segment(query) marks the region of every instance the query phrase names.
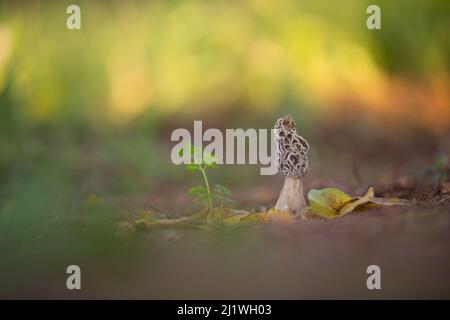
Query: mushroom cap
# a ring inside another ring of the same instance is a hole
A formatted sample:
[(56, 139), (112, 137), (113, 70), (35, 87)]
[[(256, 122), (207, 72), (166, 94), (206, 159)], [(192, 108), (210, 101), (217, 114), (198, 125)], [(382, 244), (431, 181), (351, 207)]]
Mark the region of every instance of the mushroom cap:
[(278, 171), (288, 177), (303, 177), (307, 172), (309, 167), (307, 154), (309, 149), (309, 145), (307, 141), (297, 133), (295, 121), (290, 115), (284, 117), (277, 120), (274, 127), (275, 129), (275, 140), (277, 148), (277, 153)]
[(287, 116), (278, 119), (275, 124), (274, 128), (276, 129), (280, 129), (289, 130), (296, 129), (296, 125), (294, 120), (292, 116), (288, 115), (285, 115)]

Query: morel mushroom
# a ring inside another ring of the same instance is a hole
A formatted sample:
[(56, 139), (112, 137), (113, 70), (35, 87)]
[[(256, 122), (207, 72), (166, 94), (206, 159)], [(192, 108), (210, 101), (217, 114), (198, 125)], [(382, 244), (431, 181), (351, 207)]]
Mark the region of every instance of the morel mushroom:
[(298, 213), (307, 205), (303, 195), (303, 184), (302, 179), (308, 170), (308, 160), (307, 155), (309, 148), (307, 141), (298, 134), (296, 129), (296, 125), (293, 118), (289, 115), (277, 120), (274, 127), (275, 131), (276, 153), (277, 157), (278, 171), (286, 177), (279, 197), (275, 207), (276, 210)]

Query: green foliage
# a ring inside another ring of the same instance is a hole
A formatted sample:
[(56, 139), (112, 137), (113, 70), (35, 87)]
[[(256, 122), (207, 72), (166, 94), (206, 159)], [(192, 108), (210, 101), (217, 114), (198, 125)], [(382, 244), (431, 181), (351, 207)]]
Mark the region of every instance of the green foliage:
[(231, 196), (231, 192), (229, 189), (222, 185), (216, 184), (213, 189), (213, 199), (217, 201), (218, 202), (220, 207), (223, 208), (224, 206), (228, 206), (234, 204), (234, 201), (229, 198), (230, 194)]
[[(216, 206), (223, 208), (224, 206), (228, 206), (234, 203), (229, 197), (231, 195), (231, 191), (223, 185), (217, 184), (211, 189), (206, 172), (209, 169), (216, 167), (217, 162), (217, 158), (210, 153), (204, 152), (201, 148), (197, 148), (192, 146), (187, 146), (180, 150), (180, 155), (183, 155), (184, 150), (189, 150), (191, 163), (186, 166), (188, 171), (193, 172), (199, 171), (202, 175), (204, 181), (204, 185), (200, 185), (189, 189), (188, 194), (196, 200), (204, 204), (207, 209), (211, 210)], [(197, 158), (200, 154), (201, 159)]]
[(209, 192), (205, 186), (201, 185), (195, 187), (189, 188), (188, 195), (203, 203), (208, 204), (211, 198), (210, 192)]

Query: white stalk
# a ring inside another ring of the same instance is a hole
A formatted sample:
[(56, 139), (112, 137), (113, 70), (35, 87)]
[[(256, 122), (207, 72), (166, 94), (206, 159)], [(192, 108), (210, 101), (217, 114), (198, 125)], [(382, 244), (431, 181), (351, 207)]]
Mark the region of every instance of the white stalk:
[(297, 215), (305, 206), (306, 208), (306, 203), (303, 194), (303, 183), (301, 177), (285, 177), (285, 181), (274, 209), (281, 211), (293, 212)]

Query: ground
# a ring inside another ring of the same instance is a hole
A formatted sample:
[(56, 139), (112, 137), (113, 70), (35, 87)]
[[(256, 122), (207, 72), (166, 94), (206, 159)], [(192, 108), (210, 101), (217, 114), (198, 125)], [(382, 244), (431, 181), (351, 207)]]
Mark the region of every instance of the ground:
[[(191, 216), (202, 208), (187, 195), (188, 188), (202, 183), (201, 177), (167, 161), (170, 149), (166, 146), (158, 152), (160, 158), (155, 158), (143, 141), (134, 146), (136, 139), (116, 140), (117, 148), (131, 144), (130, 162), (115, 155), (101, 143), (86, 147), (73, 151), (81, 158), (71, 157), (66, 165), (59, 155), (66, 145), (45, 147), (42, 153), (46, 158), (33, 158), (37, 174), (10, 186), (11, 199), (4, 197), (0, 237), (3, 256), (0, 273), (0, 298), (168, 298), (175, 299), (254, 298), (292, 299), (309, 298), (450, 298), (449, 274), (450, 264), (450, 209), (448, 140), (405, 142), (384, 145), (378, 140), (367, 142), (327, 128), (321, 138), (312, 141), (311, 168), (304, 180), (305, 195), (309, 190), (331, 187), (340, 189), (352, 196), (361, 196), (373, 185), (376, 197), (397, 197), (413, 201), (413, 206), (359, 211), (331, 220), (313, 217), (289, 223), (278, 222), (249, 225), (237, 229), (179, 227), (142, 230), (119, 236), (114, 232), (116, 224), (149, 211), (167, 219)], [(218, 166), (209, 172), (210, 184), (221, 183), (231, 188), (234, 209), (264, 212), (274, 206), (283, 182), (283, 176), (259, 176), (259, 166)], [(73, 264), (80, 265), (82, 272), (82, 291), (69, 291), (66, 287), (66, 267)], [(382, 290), (368, 290), (366, 285), (368, 265), (380, 265)], [(14, 165), (18, 174), (29, 174), (26, 164), (18, 161)], [(142, 151), (141, 158), (133, 157), (136, 151)]]
[[(317, 218), (303, 219), (293, 223), (275, 223), (258, 225), (230, 231), (226, 230), (206, 231), (188, 228), (159, 230), (138, 233), (132, 240), (122, 239), (118, 247), (126, 246), (130, 251), (127, 255), (116, 256), (108, 250), (117, 250), (113, 244), (103, 249), (107, 252), (74, 252), (67, 254), (56, 263), (45, 265), (38, 263), (16, 267), (16, 272), (22, 271), (24, 276), (21, 282), (28, 285), (14, 286), (9, 297), (72, 298), (101, 298), (236, 299), (364, 298), (450, 298), (450, 288), (447, 281), (450, 268), (450, 203), (447, 196), (438, 201), (407, 208), (394, 208), (352, 213), (338, 219), (328, 220)], [(64, 265), (75, 262), (81, 265), (83, 278), (82, 290), (76, 292), (65, 289)], [(373, 264), (381, 266), (382, 290), (368, 290), (366, 286), (367, 267)]]

